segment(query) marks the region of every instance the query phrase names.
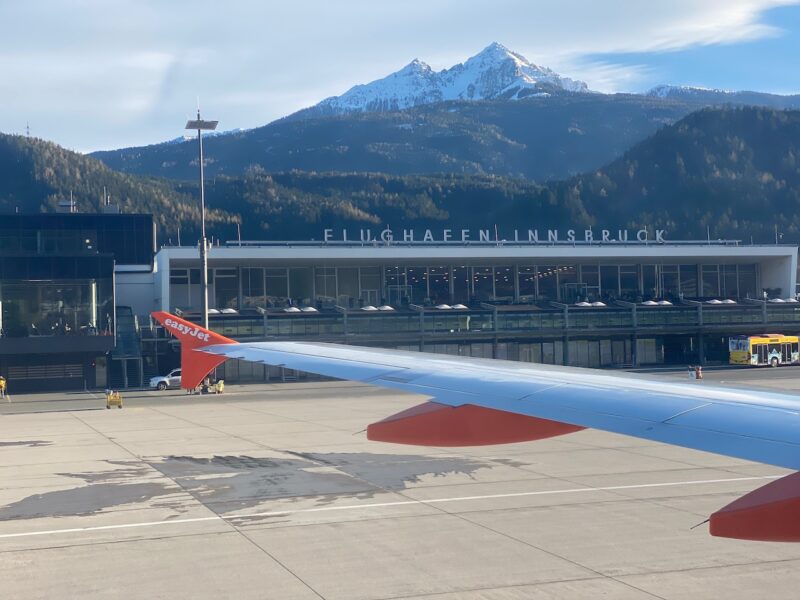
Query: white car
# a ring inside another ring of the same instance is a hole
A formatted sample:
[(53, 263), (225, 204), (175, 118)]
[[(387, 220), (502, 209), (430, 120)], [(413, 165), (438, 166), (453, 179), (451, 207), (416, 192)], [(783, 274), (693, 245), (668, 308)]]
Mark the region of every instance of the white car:
[(176, 388), (181, 386), (181, 369), (179, 368), (173, 370), (165, 376), (159, 376), (151, 378), (149, 383), (149, 387), (154, 389), (163, 390), (170, 388)]

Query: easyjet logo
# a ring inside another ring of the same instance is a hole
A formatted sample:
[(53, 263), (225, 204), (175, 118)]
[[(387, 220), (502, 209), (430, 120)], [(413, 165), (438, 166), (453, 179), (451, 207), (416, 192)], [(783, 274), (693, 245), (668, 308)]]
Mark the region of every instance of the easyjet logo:
[(177, 333), (194, 337), (201, 341), (210, 341), (210, 333), (202, 331), (198, 326), (192, 327), (180, 323), (168, 318), (164, 322), (165, 326), (173, 330)]

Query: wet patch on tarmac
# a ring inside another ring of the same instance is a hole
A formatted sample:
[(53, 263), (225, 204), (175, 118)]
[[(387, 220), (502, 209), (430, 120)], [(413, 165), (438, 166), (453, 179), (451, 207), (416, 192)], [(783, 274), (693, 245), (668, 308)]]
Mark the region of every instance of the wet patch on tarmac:
[(477, 470), (492, 467), (491, 463), (475, 459), (451, 457), (440, 458), (417, 455), (389, 455), (366, 453), (325, 453), (303, 454), (286, 452), (294, 458), (259, 458), (248, 456), (216, 456), (209, 458), (199, 458), (187, 456), (170, 456), (152, 465), (165, 475), (173, 479), (183, 488), (205, 504), (213, 504), (216, 512), (223, 513), (254, 507), (270, 499), (314, 498), (317, 505), (327, 504), (342, 496), (363, 499), (370, 498), (383, 491), (401, 490), (425, 477), (442, 477), (448, 474), (464, 474), (471, 476)]
[(154, 473), (152, 469), (148, 464), (139, 461), (121, 460), (105, 460), (107, 464), (112, 465), (116, 468), (110, 470), (98, 471), (91, 471), (71, 473), (67, 472), (61, 473), (57, 473), (57, 475), (82, 480), (89, 484), (112, 482), (122, 482), (126, 479), (140, 478)]
[(53, 442), (44, 440), (29, 440), (25, 441), (4, 442), (0, 441), (0, 447), (22, 446), (31, 447), (39, 447), (52, 445)]
[(495, 467), (497, 463), (474, 458), (360, 453), (287, 453), (283, 457), (255, 457), (244, 455), (215, 456), (211, 457), (171, 456), (149, 462), (131, 461), (106, 461), (112, 468), (107, 470), (57, 474), (64, 477), (81, 480), (82, 485), (74, 488), (34, 494), (0, 508), (0, 520), (87, 515), (130, 504), (147, 504), (153, 507), (173, 509), (179, 514), (187, 511), (187, 493), (219, 514), (256, 507), (270, 500), (311, 498), (316, 505), (326, 505), (340, 498), (368, 499), (381, 492), (401, 490), (426, 478), (460, 474), (472, 477), (477, 470)]
[[(331, 466), (351, 477), (368, 481), (383, 490), (397, 491), (405, 489), (410, 484), (420, 483), (425, 477), (441, 477), (460, 474), (472, 477), (476, 470), (497, 466), (483, 459), (456, 457), (444, 457), (420, 455), (390, 455), (366, 453), (297, 453), (286, 451), (287, 453), (298, 456), (310, 461)], [(515, 463), (508, 461), (503, 464), (511, 466), (524, 466), (524, 463)]]
[[(78, 487), (35, 494), (4, 506), (0, 506), (0, 521), (44, 517), (83, 516), (100, 512), (122, 505), (147, 502), (162, 498), (165, 502), (173, 495), (182, 491), (172, 482), (163, 480), (153, 481), (141, 481), (146, 476), (152, 477), (153, 471), (148, 464), (131, 461), (104, 461), (117, 468), (101, 471), (69, 473), (59, 473), (55, 475), (82, 480), (85, 484)], [(168, 507), (173, 505), (155, 503), (156, 506)]]
[(166, 490), (164, 484), (153, 482), (121, 484), (97, 484), (70, 489), (36, 494), (0, 508), (0, 520), (25, 519), (43, 517), (84, 516), (99, 512), (117, 506), (148, 501), (156, 497), (176, 492), (173, 490)]
[(341, 473), (332, 468), (321, 469), (313, 463), (301, 459), (259, 458), (247, 456), (215, 456), (211, 458), (197, 458), (189, 456), (171, 456), (154, 465), (164, 474), (174, 480), (184, 489), (205, 504), (213, 504), (215, 512), (222, 513), (260, 505), (264, 500), (283, 498), (335, 495), (362, 496), (369, 497), (379, 490), (373, 486)]

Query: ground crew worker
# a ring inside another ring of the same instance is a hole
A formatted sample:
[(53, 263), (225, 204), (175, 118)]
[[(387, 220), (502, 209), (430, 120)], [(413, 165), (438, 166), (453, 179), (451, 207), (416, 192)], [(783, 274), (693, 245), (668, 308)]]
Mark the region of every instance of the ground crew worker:
[[(6, 390), (7, 384), (6, 379), (2, 376), (0, 376), (0, 399), (5, 399), (6, 397)], [(10, 397), (9, 400), (10, 402)]]

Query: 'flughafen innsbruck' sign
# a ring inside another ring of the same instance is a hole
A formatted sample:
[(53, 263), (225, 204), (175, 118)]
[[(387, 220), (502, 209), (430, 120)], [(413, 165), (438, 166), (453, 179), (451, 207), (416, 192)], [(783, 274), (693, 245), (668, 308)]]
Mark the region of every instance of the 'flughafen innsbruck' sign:
[(499, 243), (503, 242), (533, 244), (574, 243), (665, 243), (666, 230), (656, 229), (651, 231), (646, 228), (637, 230), (619, 229), (615, 230), (601, 229), (568, 230), (552, 229), (543, 230), (531, 229), (500, 232), (496, 227), (492, 229), (402, 229), (394, 230), (388, 226), (380, 230), (363, 229), (355, 230), (325, 228), (323, 238), (325, 242), (367, 242), (440, 243)]

